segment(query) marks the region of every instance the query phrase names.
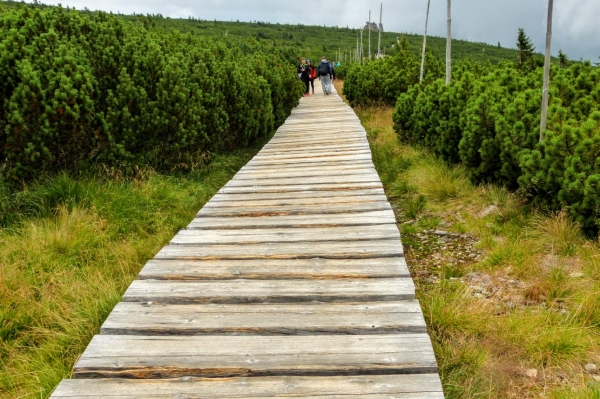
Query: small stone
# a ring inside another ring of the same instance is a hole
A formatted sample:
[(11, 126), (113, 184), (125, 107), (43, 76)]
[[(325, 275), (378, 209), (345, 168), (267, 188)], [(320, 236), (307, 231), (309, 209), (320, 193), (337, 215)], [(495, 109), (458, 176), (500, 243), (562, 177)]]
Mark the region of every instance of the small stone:
[(480, 293), (476, 293), (475, 295), (474, 293), (474, 297), (478, 299), (482, 299), (486, 297), (484, 295)]
[(593, 364), (589, 363), (591, 364), (586, 364), (584, 368), (586, 372), (590, 373), (591, 374), (597, 374), (598, 372), (598, 366), (595, 364)]
[(484, 218), (485, 217), (499, 212), (499, 208), (498, 207), (494, 205), (490, 205), (481, 211), (478, 215), (480, 218)]
[(480, 275), (477, 273), (473, 272), (466, 274), (466, 278), (468, 278), (470, 280), (476, 280), (478, 279)]
[(446, 231), (440, 230), (436, 230), (434, 233), (435, 235), (440, 236), (447, 236), (449, 233)]
[(594, 381), (599, 382), (600, 382), (600, 375), (593, 375), (592, 378)]
[(525, 376), (532, 379), (537, 379), (538, 373), (537, 369), (533, 369), (533, 368), (531, 369), (527, 369), (525, 372)]
[(569, 275), (572, 278), (577, 279), (582, 278), (584, 277), (584, 273), (578, 272), (574, 272)]

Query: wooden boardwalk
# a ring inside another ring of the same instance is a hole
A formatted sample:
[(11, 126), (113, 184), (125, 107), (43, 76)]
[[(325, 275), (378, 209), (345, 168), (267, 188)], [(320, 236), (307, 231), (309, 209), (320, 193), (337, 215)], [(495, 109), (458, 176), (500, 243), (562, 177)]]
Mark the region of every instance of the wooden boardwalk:
[(365, 131), (355, 114), (336, 94), (325, 96), (318, 94), (304, 99), (273, 138), (198, 214), (196, 218), (144, 267), (74, 367), (74, 379), (62, 381), (52, 398), (249, 398), (287, 397), (324, 398), (394, 398), (437, 399), (444, 398), (431, 343), (419, 304), (414, 299), (414, 286), (407, 268), (394, 215), (372, 162)]

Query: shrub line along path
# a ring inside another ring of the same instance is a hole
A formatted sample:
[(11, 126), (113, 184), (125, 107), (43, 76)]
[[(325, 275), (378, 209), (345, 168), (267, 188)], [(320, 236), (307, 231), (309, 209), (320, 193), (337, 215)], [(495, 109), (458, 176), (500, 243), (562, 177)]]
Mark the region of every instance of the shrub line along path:
[(337, 95), (323, 96), (318, 86), (316, 95), (304, 99), (269, 143), (205, 205), (188, 227), (177, 234), (142, 270), (75, 365), (72, 380), (63, 380), (51, 397), (56, 398), (235, 398), (285, 397), (337, 398), (341, 397), (435, 399), (444, 398), (433, 350), (405, 261), (395, 218), (373, 164), (365, 131), (355, 113)]

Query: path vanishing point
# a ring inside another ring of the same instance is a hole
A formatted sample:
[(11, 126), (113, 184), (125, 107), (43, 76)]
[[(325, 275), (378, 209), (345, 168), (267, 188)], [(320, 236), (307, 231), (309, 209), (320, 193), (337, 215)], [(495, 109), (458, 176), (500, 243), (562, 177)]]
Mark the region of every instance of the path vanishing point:
[(387, 398), (444, 399), (434, 353), (419, 304), (414, 298), (415, 288), (406, 264), (396, 220), (373, 164), (365, 131), (355, 113), (337, 94), (323, 96), (319, 86), (316, 95), (303, 99), (269, 143), (202, 208), (195, 219), (146, 264), (75, 365), (72, 379), (62, 381), (51, 398), (341, 398)]

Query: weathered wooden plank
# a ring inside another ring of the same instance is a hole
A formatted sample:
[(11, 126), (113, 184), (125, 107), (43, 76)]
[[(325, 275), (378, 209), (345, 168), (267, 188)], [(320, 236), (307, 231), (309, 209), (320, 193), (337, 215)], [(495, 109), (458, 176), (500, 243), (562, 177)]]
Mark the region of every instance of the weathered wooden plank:
[[(262, 150), (268, 150), (274, 147), (285, 147), (297, 149), (304, 148), (305, 144), (308, 148), (317, 147), (319, 142), (332, 142), (328, 145), (333, 145), (333, 143), (338, 143), (342, 145), (354, 145), (359, 144), (367, 147), (369, 146), (367, 137), (364, 131), (359, 128), (352, 129), (348, 129), (333, 135), (326, 134), (312, 135), (307, 135), (303, 132), (294, 133), (289, 131), (286, 135), (281, 133), (277, 134), (264, 146)], [(295, 145), (289, 146), (288, 143), (302, 142), (304, 146)]]
[(330, 280), (230, 280), (208, 281), (137, 280), (132, 283), (123, 296), (123, 302), (153, 302), (171, 304), (213, 303), (227, 304), (244, 303), (266, 303), (309, 302), (313, 301), (326, 302), (352, 302), (359, 301), (368, 302), (414, 300), (414, 285), (411, 278), (391, 278), (389, 279)]
[(268, 205), (249, 207), (240, 206), (236, 208), (234, 207), (209, 207), (201, 209), (197, 216), (222, 217), (250, 217), (273, 216), (304, 215), (323, 215), (368, 212), (392, 209), (390, 205), (387, 201), (371, 201), (367, 202), (339, 203), (329, 203), (309, 204), (303, 205), (299, 204), (287, 205)]
[(397, 227), (391, 224), (365, 226), (360, 228), (347, 226), (327, 228), (284, 228), (275, 230), (271, 229), (247, 229), (241, 230), (237, 229), (209, 230), (181, 230), (171, 241), (171, 245), (193, 245), (216, 244), (237, 244), (241, 245), (258, 244), (268, 245), (268, 243), (299, 242), (358, 241), (368, 241), (386, 239), (395, 239), (400, 240), (400, 235)]
[(318, 175), (327, 174), (325, 175), (336, 174), (364, 174), (376, 172), (376, 169), (370, 161), (366, 161), (358, 164), (336, 165), (337, 164), (329, 165), (325, 164), (320, 166), (319, 164), (300, 167), (288, 166), (284, 169), (280, 169), (264, 166), (266, 167), (243, 167), (233, 178), (239, 178), (244, 175), (251, 174), (262, 175), (266, 176), (271, 175), (281, 175), (285, 176), (291, 173), (299, 173), (304, 172), (311, 176), (316, 173)]
[(302, 158), (296, 158), (290, 159), (283, 157), (280, 159), (258, 159), (254, 158), (247, 164), (250, 165), (260, 164), (263, 165), (281, 165), (281, 167), (286, 167), (283, 165), (292, 164), (306, 164), (304, 163), (312, 164), (320, 162), (332, 162), (351, 161), (353, 162), (363, 160), (371, 160), (371, 153), (366, 151), (354, 154), (338, 153), (340, 154), (330, 154), (322, 156), (318, 156), (311, 158), (306, 157)]
[(54, 399), (84, 398), (89, 399), (114, 398), (125, 399), (170, 399), (174, 398), (199, 399), (211, 398), (218, 399), (285, 398), (336, 399), (350, 398), (355, 399), (444, 399), (443, 391), (437, 374), (414, 374), (412, 375), (388, 375), (325, 377), (305, 377), (285, 376), (281, 377), (225, 378), (165, 380), (97, 379), (88, 379), (64, 380), (52, 395)]
[(325, 144), (307, 143), (301, 146), (277, 145), (272, 145), (263, 147), (259, 154), (261, 155), (294, 154), (316, 154), (332, 152), (337, 152), (349, 150), (352, 151), (369, 149), (368, 143), (366, 141), (351, 143), (337, 143)]
[(281, 260), (273, 259), (247, 260), (219, 260), (205, 261), (185, 260), (149, 260), (139, 274), (139, 279), (195, 280), (261, 279), (265, 280), (286, 279), (290, 280), (303, 279), (352, 279), (409, 277), (410, 273), (403, 257), (393, 258), (353, 259), (325, 259), (321, 258)]
[(260, 185), (269, 186), (282, 186), (305, 185), (325, 185), (363, 183), (380, 183), (379, 177), (376, 173), (360, 174), (354, 174), (338, 175), (333, 173), (330, 175), (306, 177), (301, 176), (295, 177), (277, 177), (261, 176), (242, 179), (232, 179), (223, 187), (239, 187)]
[(236, 198), (240, 196), (223, 196), (222, 200), (214, 199), (205, 204), (204, 209), (211, 209), (213, 208), (225, 210), (229, 208), (235, 208), (242, 207), (247, 210), (251, 210), (255, 207), (272, 206), (316, 205), (350, 204), (359, 203), (366, 204), (372, 202), (381, 202), (386, 200), (385, 196), (378, 194), (376, 195), (348, 196), (336, 197), (331, 196), (323, 197), (315, 197), (309, 196), (298, 198), (280, 198), (276, 197), (260, 199), (255, 199), (252, 196), (239, 199)]
[(352, 150), (338, 151), (333, 150), (326, 152), (305, 152), (270, 154), (258, 154), (254, 157), (252, 162), (283, 161), (288, 163), (291, 161), (297, 161), (326, 159), (330, 159), (341, 156), (346, 157), (362, 157), (362, 159), (371, 159), (371, 151), (367, 148), (361, 148)]
[(396, 224), (395, 216), (392, 210), (378, 211), (354, 213), (323, 215), (317, 218), (313, 215), (270, 216), (266, 215), (262, 217), (214, 217), (204, 216), (195, 218), (187, 227), (189, 229), (213, 229), (218, 228), (222, 229), (255, 228), (271, 228), (302, 227), (323, 227), (348, 226), (360, 226), (378, 224)]
[(364, 196), (380, 195), (385, 196), (383, 187), (375, 188), (359, 190), (338, 191), (328, 192), (324, 191), (318, 192), (302, 192), (270, 193), (252, 193), (234, 194), (216, 193), (205, 206), (217, 202), (221, 203), (232, 202), (243, 204), (245, 201), (268, 200), (278, 201), (299, 200), (320, 200), (331, 199), (331, 200), (348, 198), (352, 197), (357, 198)]
[(270, 165), (260, 165), (262, 164), (248, 165), (244, 166), (238, 173), (253, 173), (268, 172), (275, 173), (300, 172), (304, 171), (308, 172), (323, 171), (329, 171), (333, 173), (340, 171), (352, 170), (357, 171), (363, 169), (372, 172), (374, 168), (373, 163), (369, 160), (362, 160), (364, 161), (348, 162), (332, 162), (330, 163), (316, 162), (312, 164), (303, 163), (299, 164), (288, 164), (281, 168)]
[(247, 304), (241, 305), (219, 304), (173, 305), (122, 302), (117, 305), (102, 326), (100, 334), (127, 335), (297, 335), (350, 334), (356, 335), (379, 334), (425, 333), (427, 329), (418, 302), (406, 301), (402, 302), (366, 302), (358, 304), (336, 303)]
[(241, 194), (258, 192), (265, 193), (276, 193), (298, 191), (325, 191), (329, 192), (347, 190), (361, 190), (375, 188), (381, 188), (382, 184), (379, 182), (358, 182), (354, 183), (342, 183), (314, 184), (310, 183), (289, 185), (261, 185), (237, 187), (233, 186), (226, 186), (219, 190), (219, 193), (223, 193), (232, 194), (241, 193)]
[(265, 245), (252, 244), (240, 245), (236, 244), (170, 245), (163, 247), (155, 257), (157, 259), (179, 259), (202, 260), (235, 259), (241, 260), (250, 259), (306, 259), (318, 257), (333, 259), (362, 259), (403, 256), (403, 249), (399, 240), (395, 238), (366, 241), (349, 241), (315, 242), (269, 243)]
[(275, 336), (142, 336), (96, 335), (74, 367), (74, 377), (79, 378), (97, 377), (138, 378), (216, 377), (315, 375), (413, 374), (438, 372), (429, 337), (425, 334), (393, 334), (389, 335)]
[(266, 186), (279, 186), (308, 185), (315, 186), (319, 185), (342, 184), (365, 183), (372, 183), (381, 184), (377, 174), (355, 174), (353, 175), (340, 175), (324, 176), (302, 177), (278, 178), (271, 178), (267, 177), (256, 179), (231, 179), (223, 188), (236, 187), (253, 187), (257, 185)]
[(328, 136), (317, 138), (295, 137), (284, 137), (282, 136), (272, 139), (268, 145), (267, 149), (280, 148), (297, 148), (302, 147), (305, 145), (317, 146), (322, 145), (332, 145), (357, 144), (361, 144), (369, 148), (368, 142), (365, 136), (357, 134), (346, 134), (338, 137), (328, 137)]

